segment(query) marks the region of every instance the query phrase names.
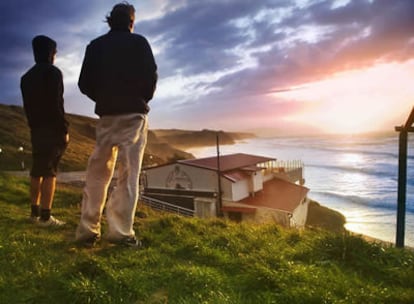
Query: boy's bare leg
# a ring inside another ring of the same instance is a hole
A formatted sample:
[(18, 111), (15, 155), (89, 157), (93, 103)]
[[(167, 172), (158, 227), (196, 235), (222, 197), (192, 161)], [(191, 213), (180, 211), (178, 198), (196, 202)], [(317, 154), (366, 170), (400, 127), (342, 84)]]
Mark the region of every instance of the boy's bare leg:
[(40, 200), (41, 208), (45, 210), (50, 210), (52, 207), (53, 200), (56, 186), (56, 177), (45, 177), (42, 182), (41, 185), (41, 195)]
[(42, 181), (42, 177), (31, 177), (30, 192), (31, 212), (30, 219), (35, 220), (40, 217), (40, 203), (41, 193)]
[(42, 182), (42, 177), (31, 177), (31, 181), (30, 194), (31, 205), (39, 205), (40, 203), (40, 198)]

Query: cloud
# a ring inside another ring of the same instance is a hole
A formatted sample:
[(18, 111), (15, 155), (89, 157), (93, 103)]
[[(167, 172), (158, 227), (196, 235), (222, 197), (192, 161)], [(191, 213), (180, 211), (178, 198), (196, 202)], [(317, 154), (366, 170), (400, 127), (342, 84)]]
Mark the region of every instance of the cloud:
[(241, 57), (230, 51), (246, 42), (246, 33), (230, 22), (246, 16), (260, 9), (260, 4), (252, 1), (244, 1), (240, 2), (234, 1), (202, 1), (198, 2), (190, 2), (186, 5), (174, 10), (166, 12), (156, 20), (152, 20), (139, 24), (139, 28), (149, 35), (155, 37), (155, 41), (162, 41), (162, 50), (161, 59), (169, 62), (170, 70), (166, 76), (172, 73), (180, 73), (186, 75), (195, 75), (226, 69), (236, 64)]
[[(185, 125), (224, 123), (231, 118), (235, 123), (252, 114), (270, 118), (271, 109), (277, 108), (276, 114), (287, 115), (287, 109), (296, 110), (300, 104), (293, 101), (281, 103), (268, 96), (270, 91), (285, 90), (324, 79), (338, 72), (374, 66), (380, 62), (406, 62), (414, 57), (414, 0), (370, 0), (348, 1), (314, 0), (212, 0), (200, 1), (144, 0), (139, 2), (131, 1), (137, 8), (136, 31), (146, 36), (152, 45), (159, 69), (160, 82), (152, 105), (154, 121), (161, 127), (178, 127), (173, 124)], [(92, 114), (88, 99), (79, 93), (76, 83), (85, 47), (89, 41), (108, 30), (103, 18), (117, 1), (103, 0), (86, 1), (78, 0), (67, 1), (47, 0), (30, 1), (24, 0), (0, 2), (0, 70), (0, 102), (20, 104), (19, 77), (33, 64), (30, 41), (37, 34), (48, 34), (58, 42), (58, 56), (57, 65), (64, 72), (65, 88), (65, 99), (69, 110), (83, 114)]]
[[(258, 63), (254, 68), (245, 69), (223, 77), (217, 81), (213, 85), (242, 95), (249, 94), (256, 90), (258, 94), (277, 88), (282, 88), (318, 80), (338, 71), (370, 66), (381, 60), (406, 60), (413, 57), (414, 53), (413, 41), (414, 35), (410, 29), (414, 28), (414, 3), (410, 1), (383, 1), (376, 1), (371, 4), (367, 1), (354, 1), (346, 6), (331, 10), (331, 1), (320, 1), (316, 4), (301, 9), (283, 19), (277, 24), (267, 23), (265, 27), (262, 22), (257, 29), (273, 27), (275, 30), (291, 34), (280, 35), (281, 40), (277, 41), (266, 51), (252, 53)], [(300, 33), (306, 27), (310, 27), (316, 37), (311, 41), (307, 41), (306, 32)], [(291, 33), (292, 28), (298, 29), (299, 34)]]
[(0, 74), (0, 85), (2, 89), (0, 94), (0, 102), (11, 103), (21, 103), (19, 87), (20, 76), (33, 64), (33, 59), (31, 45), (31, 41), (33, 37), (40, 34), (47, 35), (58, 42), (58, 56), (64, 56), (73, 52), (78, 52), (81, 44), (85, 44), (87, 38), (87, 33), (93, 32), (102, 19), (97, 19), (91, 26), (89, 18), (94, 16), (100, 12), (97, 5), (90, 4), (85, 6), (83, 1), (71, 1), (67, 2), (42, 0), (34, 1), (14, 0), (16, 1), (1, 1), (0, 6), (1, 17), (0, 20), (0, 37), (2, 37), (0, 43), (0, 65), (2, 70)]

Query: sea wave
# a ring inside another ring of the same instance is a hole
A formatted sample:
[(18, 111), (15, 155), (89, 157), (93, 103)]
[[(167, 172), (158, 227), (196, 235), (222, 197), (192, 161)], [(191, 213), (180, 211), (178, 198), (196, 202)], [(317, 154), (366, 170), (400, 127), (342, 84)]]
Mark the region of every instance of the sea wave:
[[(328, 152), (341, 153), (346, 153), (359, 154), (369, 156), (384, 157), (393, 159), (397, 160), (399, 156), (398, 152), (381, 151), (378, 149), (375, 150), (375, 147), (371, 147), (372, 150), (357, 149), (353, 148), (341, 147), (336, 148), (334, 147), (326, 147), (322, 145), (318, 144), (306, 144), (302, 143), (300, 148), (297, 143), (290, 144), (280, 143), (275, 143), (275, 146), (282, 148), (299, 148), (303, 149), (305, 148), (311, 150)], [(414, 155), (407, 155), (407, 160), (414, 160)]]
[[(358, 205), (365, 207), (375, 208), (387, 210), (397, 210), (397, 202), (374, 201), (373, 199), (365, 198), (359, 196), (351, 195), (345, 195), (340, 193), (328, 191), (311, 191), (310, 197), (312, 194), (316, 194), (320, 196), (326, 197), (327, 199), (331, 198), (342, 203), (346, 203)], [(406, 203), (406, 212), (413, 213), (414, 215), (414, 204)], [(321, 202), (322, 204), (325, 202)]]
[[(272, 138), (271, 140), (267, 139), (267, 142), (274, 146), (282, 148), (297, 148), (314, 150), (339, 153), (349, 153), (389, 157), (394, 159), (398, 159), (398, 143), (393, 140), (389, 140), (385, 139), (381, 141), (374, 141), (371, 139), (367, 139), (363, 141), (346, 141), (335, 139), (337, 140), (328, 140), (322, 137), (320, 138), (315, 138), (310, 137), (306, 138), (296, 138), (290, 139)], [(408, 149), (411, 152), (414, 148), (414, 143), (409, 142)], [(414, 160), (414, 156), (408, 152), (407, 159)]]
[[(414, 187), (414, 176), (410, 177), (412, 178), (407, 178), (407, 186), (409, 187), (411, 187), (409, 186)], [(397, 177), (393, 177), (392, 180), (398, 183), (398, 175)]]
[(383, 177), (395, 179), (398, 173), (394, 170), (393, 172), (394, 167), (393, 166), (387, 169), (383, 170), (371, 168), (361, 168), (357, 167), (341, 166), (333, 165), (313, 164), (305, 164), (305, 168), (307, 167), (312, 168), (325, 169), (346, 172), (356, 173), (370, 175), (383, 178)]

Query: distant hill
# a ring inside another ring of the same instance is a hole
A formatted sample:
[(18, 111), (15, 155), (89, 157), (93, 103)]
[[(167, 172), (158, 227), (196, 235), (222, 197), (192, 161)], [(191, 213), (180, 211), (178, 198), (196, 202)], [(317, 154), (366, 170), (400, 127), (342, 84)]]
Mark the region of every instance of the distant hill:
[[(0, 170), (21, 170), (24, 164), (25, 170), (31, 166), (31, 151), (30, 134), (23, 108), (18, 106), (0, 104)], [(148, 142), (144, 158), (144, 165), (159, 164), (173, 161), (179, 159), (184, 159), (193, 158), (193, 155), (182, 150), (191, 146), (210, 145), (216, 142), (215, 136), (216, 132), (207, 130), (197, 131), (173, 130), (158, 130), (154, 131), (150, 130), (148, 134)], [(93, 118), (72, 114), (67, 114), (67, 118), (70, 124), (70, 143), (59, 168), (63, 171), (78, 171), (85, 170), (88, 158), (92, 152), (95, 141), (95, 128), (97, 120)], [(254, 136), (241, 133), (227, 133), (220, 130), (220, 144), (231, 144), (238, 140), (242, 139), (246, 136)]]
[(204, 129), (200, 131), (192, 131), (176, 129), (157, 129), (153, 131), (158, 138), (174, 146), (175, 147), (183, 149), (187, 148), (207, 146), (215, 146), (217, 142), (217, 134), (219, 137), (219, 145), (227, 145), (236, 143), (236, 141), (255, 137), (255, 135), (251, 133), (230, 132), (218, 131)]

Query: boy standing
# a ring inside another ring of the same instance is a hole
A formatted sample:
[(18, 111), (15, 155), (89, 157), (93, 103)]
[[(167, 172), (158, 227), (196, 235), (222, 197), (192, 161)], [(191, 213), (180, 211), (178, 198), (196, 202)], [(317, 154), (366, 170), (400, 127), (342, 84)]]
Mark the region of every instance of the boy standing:
[[(92, 245), (101, 237), (101, 216), (106, 204), (106, 215), (108, 225), (107, 238), (110, 242), (123, 244), (128, 246), (139, 247), (140, 243), (136, 238), (133, 226), (138, 197), (138, 186), (142, 160), (147, 139), (149, 102), (153, 97), (157, 80), (157, 68), (150, 45), (143, 36), (133, 33), (135, 17), (135, 8), (126, 2), (114, 6), (107, 20), (111, 31), (93, 40), (87, 47), (79, 80), (79, 87), (82, 92), (95, 102), (95, 113), (100, 116), (96, 129), (96, 143), (94, 151), (89, 159), (82, 204), (81, 216), (76, 235), (78, 241), (87, 245)], [(117, 186), (106, 203), (108, 186), (112, 178), (116, 162), (118, 162), (118, 173)]]
[(55, 191), (57, 167), (69, 141), (68, 130), (68, 123), (65, 119), (63, 92), (63, 80), (61, 71), (53, 65), (56, 53), (56, 42), (47, 36), (40, 35), (35, 37), (32, 41), (35, 65), (21, 77), (21, 89), (24, 108), (31, 132), (32, 154), (33, 162), (30, 174), (31, 178), (30, 196), (31, 200), (31, 220), (42, 226), (60, 226), (65, 223), (51, 216), (52, 203)]

